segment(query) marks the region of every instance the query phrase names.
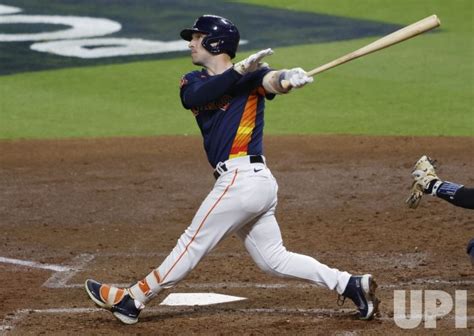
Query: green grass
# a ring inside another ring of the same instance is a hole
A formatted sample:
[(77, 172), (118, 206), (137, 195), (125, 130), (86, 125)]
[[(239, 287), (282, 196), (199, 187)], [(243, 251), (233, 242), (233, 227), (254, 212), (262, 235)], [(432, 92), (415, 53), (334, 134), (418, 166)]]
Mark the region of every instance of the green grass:
[(23, 74), (12, 76), (0, 77), (2, 99), (0, 103), (2, 118), (0, 133), (4, 138), (29, 137), (42, 138), (69, 137), (126, 136), (164, 134), (182, 134), (196, 132), (194, 119), (191, 113), (181, 107), (178, 90), (182, 61), (163, 61), (159, 62), (145, 62), (108, 66), (102, 66)]
[[(324, 134), (419, 135), (474, 136), (474, 57), (473, 6), (471, 0), (425, 0), (421, 1), (403, 0), (323, 1), (247, 0), (242, 2), (277, 6), (294, 10), (302, 10), (403, 24), (408, 24), (435, 13), (441, 18), (442, 26), (437, 33), (429, 33), (330, 70), (317, 76), (315, 83), (268, 103), (266, 113), (266, 134)], [(178, 94), (179, 77), (194, 68), (187, 57), (178, 59), (29, 73), (0, 77), (0, 138), (43, 138), (159, 135), (170, 134), (199, 134), (198, 129), (190, 112), (181, 107)], [(375, 38), (276, 49), (276, 53), (267, 59), (274, 68), (300, 66), (308, 70), (372, 42)], [(249, 52), (238, 55), (238, 59), (245, 57)]]

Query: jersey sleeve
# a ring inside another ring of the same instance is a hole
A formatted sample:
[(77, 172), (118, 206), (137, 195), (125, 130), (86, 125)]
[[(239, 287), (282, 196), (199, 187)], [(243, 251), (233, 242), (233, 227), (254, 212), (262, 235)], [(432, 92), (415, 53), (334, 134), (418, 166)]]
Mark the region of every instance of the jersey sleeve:
[(265, 96), (266, 99), (270, 100), (274, 99), (276, 95), (272, 93), (268, 93), (264, 91), (263, 84), (263, 77), (271, 71), (273, 71), (273, 69), (265, 67), (253, 72), (249, 73), (242, 77), (242, 78), (239, 82), (239, 83), (248, 85), (257, 90), (260, 95)]
[(227, 92), (242, 76), (232, 68), (219, 75), (207, 77), (204, 81), (201, 77), (201, 73), (197, 71), (189, 73), (182, 78), (180, 88), (180, 96), (183, 107), (189, 109), (207, 104), (219, 98)]

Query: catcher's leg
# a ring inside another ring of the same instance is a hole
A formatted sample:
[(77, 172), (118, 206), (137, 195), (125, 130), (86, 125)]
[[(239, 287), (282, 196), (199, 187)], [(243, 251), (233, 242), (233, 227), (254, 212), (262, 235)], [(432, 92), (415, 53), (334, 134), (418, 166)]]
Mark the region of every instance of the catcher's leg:
[(470, 257), (472, 265), (474, 266), (474, 238), (472, 238), (469, 242), (467, 246), (466, 252)]

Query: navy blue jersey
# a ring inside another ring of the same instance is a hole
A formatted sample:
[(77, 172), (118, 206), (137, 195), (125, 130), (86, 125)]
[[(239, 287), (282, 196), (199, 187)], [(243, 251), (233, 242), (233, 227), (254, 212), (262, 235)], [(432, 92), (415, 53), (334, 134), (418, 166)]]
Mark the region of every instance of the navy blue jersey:
[(265, 98), (274, 99), (275, 94), (266, 94), (262, 86), (263, 77), (271, 70), (267, 68), (261, 69), (242, 76), (231, 68), (222, 74), (210, 76), (205, 69), (191, 72), (182, 77), (180, 95), (183, 106), (193, 112), (204, 139), (204, 147), (210, 164), (214, 167), (220, 162), (233, 158), (248, 155), (263, 155), (263, 134)]

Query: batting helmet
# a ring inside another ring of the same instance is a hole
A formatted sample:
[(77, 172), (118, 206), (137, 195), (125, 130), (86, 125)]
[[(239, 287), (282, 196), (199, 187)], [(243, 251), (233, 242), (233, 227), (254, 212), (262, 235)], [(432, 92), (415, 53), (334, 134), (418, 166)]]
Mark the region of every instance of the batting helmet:
[(201, 33), (206, 34), (202, 42), (202, 46), (208, 51), (213, 54), (227, 53), (232, 58), (234, 58), (239, 44), (240, 36), (238, 29), (230, 20), (219, 16), (211, 15), (203, 15), (196, 20), (192, 28), (185, 29), (181, 31), (180, 35), (184, 40), (191, 41), (193, 33)]

